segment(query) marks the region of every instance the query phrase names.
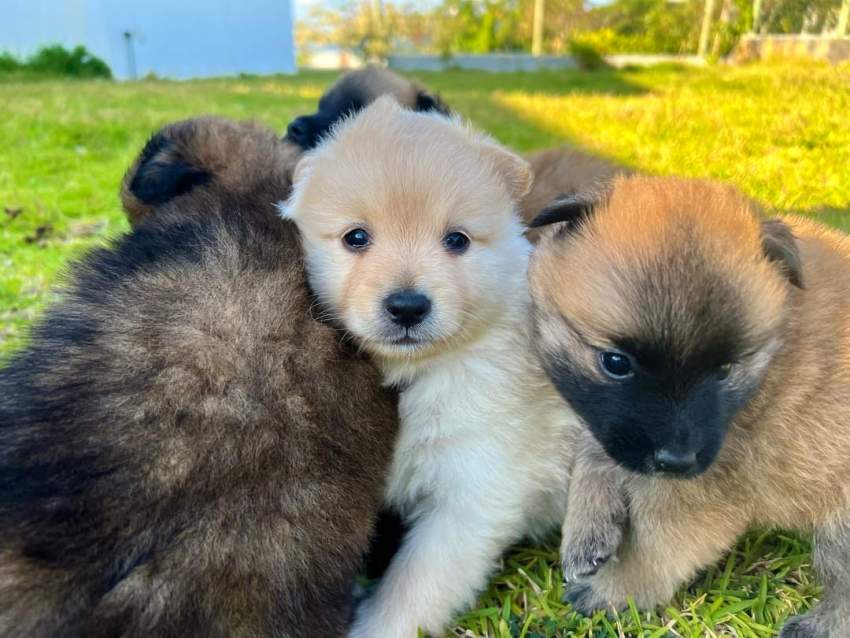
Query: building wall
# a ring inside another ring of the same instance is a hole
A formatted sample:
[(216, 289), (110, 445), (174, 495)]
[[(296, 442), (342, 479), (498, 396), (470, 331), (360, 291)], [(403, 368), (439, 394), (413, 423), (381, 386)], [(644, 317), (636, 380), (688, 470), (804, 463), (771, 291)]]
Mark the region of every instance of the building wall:
[(0, 51), (9, 51), (17, 55), (27, 55), (46, 44), (59, 43), (69, 47), (81, 44), (108, 63), (116, 77), (125, 79), (131, 76), (127, 42), (123, 33), (130, 32), (135, 61), (136, 73), (140, 76), (150, 73), (178, 79), (250, 73), (255, 74), (290, 73), (295, 71), (292, 0), (113, 0), (0, 0)]

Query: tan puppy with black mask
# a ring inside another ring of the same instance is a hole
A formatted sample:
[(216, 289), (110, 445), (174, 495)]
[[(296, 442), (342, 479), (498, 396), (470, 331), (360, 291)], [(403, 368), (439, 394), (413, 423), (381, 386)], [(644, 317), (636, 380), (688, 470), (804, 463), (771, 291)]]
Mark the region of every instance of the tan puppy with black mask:
[(485, 136), (449, 118), (406, 111), (391, 99), (383, 98), (337, 128), (323, 145), (305, 156), (297, 168), (292, 197), (284, 209), (302, 231), (311, 282), (327, 312), (335, 316), (379, 363), (387, 383), (399, 385), (402, 428), (385, 491), (385, 503), (401, 511), (413, 526), (371, 600), (361, 609), (352, 633), (358, 638), (414, 638), (418, 627), (437, 635), (458, 611), (473, 603), (504, 550), (524, 536), (548, 532), (563, 520), (572, 436), (582, 428), (548, 381), (532, 350), (526, 270), (530, 247), (517, 214), (518, 201), (526, 192), (532, 179), (526, 163)]
[[(704, 182), (666, 178), (629, 178), (616, 181), (609, 198), (594, 208), (569, 199), (541, 214), (536, 226), (562, 222), (541, 241), (530, 270), (540, 357), (557, 389), (584, 420), (619, 469), (629, 502), (630, 526), (616, 561), (609, 561), (594, 575), (577, 579), (568, 597), (582, 612), (611, 605), (622, 607), (630, 595), (644, 608), (665, 602), (700, 569), (714, 563), (749, 526), (788, 528), (814, 534), (814, 567), (826, 589), (820, 606), (787, 622), (781, 634), (786, 637), (841, 638), (850, 635), (850, 266), (850, 241), (843, 235), (802, 218), (760, 221), (753, 204), (729, 187)], [(572, 509), (566, 520), (592, 518), (594, 511)]]

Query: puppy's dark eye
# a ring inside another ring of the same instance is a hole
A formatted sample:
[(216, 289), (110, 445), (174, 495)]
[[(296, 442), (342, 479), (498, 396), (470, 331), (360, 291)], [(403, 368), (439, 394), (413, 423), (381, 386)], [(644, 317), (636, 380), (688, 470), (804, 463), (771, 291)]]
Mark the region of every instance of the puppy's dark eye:
[(605, 374), (614, 379), (620, 380), (632, 376), (633, 372), (632, 362), (628, 356), (622, 353), (613, 351), (601, 352), (599, 356), (600, 364)]
[(447, 234), (443, 239), (443, 244), (448, 251), (455, 253), (461, 253), (465, 251), (470, 244), (470, 238), (462, 232), (456, 231)]
[(723, 365), (718, 368), (717, 374), (717, 378), (722, 381), (728, 379), (733, 369), (733, 364), (729, 363)]
[(358, 228), (347, 232), (343, 237), (343, 242), (348, 249), (353, 250), (362, 250), (369, 246), (371, 242), (371, 237), (366, 230)]

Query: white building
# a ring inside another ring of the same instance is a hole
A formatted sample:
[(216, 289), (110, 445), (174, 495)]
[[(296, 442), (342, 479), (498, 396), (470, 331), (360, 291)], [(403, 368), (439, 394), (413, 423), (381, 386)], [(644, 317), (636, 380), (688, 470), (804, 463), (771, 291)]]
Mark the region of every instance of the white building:
[(18, 56), (28, 56), (42, 46), (56, 43), (71, 47), (82, 45), (108, 64), (117, 78), (126, 79), (153, 73), (160, 77), (183, 78), (219, 76), (243, 73), (259, 74), (292, 73), (296, 71), (293, 27), (294, 21), (291, 0), (0, 0), (0, 52), (9, 52)]

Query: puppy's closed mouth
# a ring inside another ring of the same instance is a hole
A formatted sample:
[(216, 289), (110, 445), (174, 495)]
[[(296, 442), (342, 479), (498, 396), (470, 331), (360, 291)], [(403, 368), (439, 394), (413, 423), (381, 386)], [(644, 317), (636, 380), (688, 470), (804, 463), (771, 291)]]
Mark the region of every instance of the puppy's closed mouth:
[(433, 340), (430, 335), (419, 334), (418, 331), (405, 330), (402, 335), (398, 333), (384, 336), (384, 343), (390, 346), (412, 349), (430, 344)]
[(420, 343), (420, 340), (408, 335), (397, 339), (396, 339), (391, 342), (394, 345), (415, 345)]

